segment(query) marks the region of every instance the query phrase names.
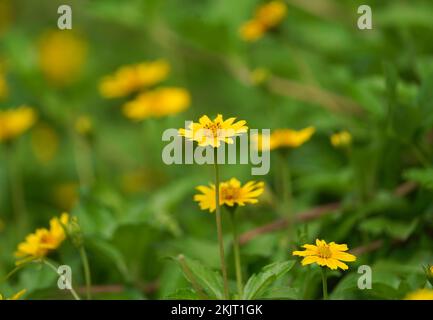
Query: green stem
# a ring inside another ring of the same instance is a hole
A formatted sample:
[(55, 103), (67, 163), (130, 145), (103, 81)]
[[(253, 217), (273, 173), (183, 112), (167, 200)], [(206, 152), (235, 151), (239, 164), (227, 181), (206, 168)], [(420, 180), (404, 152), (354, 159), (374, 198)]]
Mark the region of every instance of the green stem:
[[(40, 260), (51, 269), (58, 275), (59, 275), (58, 270), (53, 264), (48, 261), (44, 259)], [(71, 293), (75, 300), (81, 300), (79, 296), (73, 288), (71, 282), (70, 287), (70, 289), (69, 289)]]
[(191, 283), (194, 289), (197, 293), (201, 300), (202, 299), (209, 299), (208, 297), (204, 292), (191, 271), (185, 262), (185, 257), (182, 255), (178, 255), (178, 260), (185, 274)]
[(91, 276), (89, 264), (87, 254), (83, 246), (81, 246), (80, 250), (79, 248), (80, 255), (82, 262), (84, 271), (86, 286), (86, 294), (87, 300), (90, 300), (91, 298)]
[(234, 208), (233, 211), (230, 211), (230, 215), (232, 223), (233, 239), (233, 246), (235, 262), (236, 277), (238, 293), (240, 299), (242, 299), (243, 293), (243, 283), (242, 276), (241, 259), (240, 254), (239, 241), (237, 229), (237, 226), (236, 213)]
[(323, 296), (323, 300), (328, 300), (328, 296), (327, 281), (327, 271), (326, 267), (321, 267), (322, 271), (322, 280)]
[(228, 284), (227, 271), (225, 261), (224, 247), (223, 240), (222, 226), (221, 217), (221, 213), (219, 199), (219, 187), (220, 183), (219, 178), (219, 172), (217, 160), (217, 148), (214, 148), (214, 157), (215, 179), (215, 190), (216, 190), (215, 194), (216, 208), (216, 221), (219, 247), (221, 266), (222, 273), (223, 277), (224, 287), (224, 295), (225, 299), (229, 299), (229, 289)]
[(26, 209), (24, 197), (24, 193), (16, 161), (14, 161), (13, 152), (13, 145), (6, 145), (6, 153), (8, 165), (10, 176), (10, 184), (13, 210), (15, 217), (16, 222), (19, 227), (21, 231), (25, 230), (27, 223), (26, 218)]

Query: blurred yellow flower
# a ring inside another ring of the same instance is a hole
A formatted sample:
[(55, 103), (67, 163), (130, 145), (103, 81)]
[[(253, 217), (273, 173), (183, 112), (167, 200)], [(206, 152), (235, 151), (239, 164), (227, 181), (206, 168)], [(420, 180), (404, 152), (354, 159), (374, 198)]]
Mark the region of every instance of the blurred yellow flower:
[(90, 133), (91, 133), (93, 126), (92, 121), (90, 117), (85, 115), (81, 115), (76, 119), (74, 124), (74, 128), (77, 133), (81, 135), (87, 135)]
[(199, 146), (206, 146), (219, 147), (222, 142), (230, 144), (234, 142), (233, 138), (243, 133), (247, 132), (248, 128), (245, 121), (243, 120), (236, 122), (235, 116), (224, 121), (222, 114), (218, 114), (216, 118), (212, 120), (207, 116), (205, 115), (200, 118), (198, 123), (191, 123), (188, 128), (184, 129), (183, 128), (179, 129), (179, 135), (183, 136), (188, 139), (198, 142)]
[[(263, 193), (264, 189), (264, 183), (260, 182), (250, 181), (242, 186), (240, 181), (235, 178), (231, 178), (230, 180), (220, 183), (220, 191), (219, 195), (220, 201), (220, 205), (225, 205), (232, 207), (236, 205), (243, 206), (248, 203), (254, 204), (258, 202), (257, 197)], [(216, 205), (216, 190), (214, 184), (210, 184), (210, 186), (198, 186), (196, 189), (202, 193), (194, 195), (194, 201), (198, 202), (201, 210), (208, 210), (211, 212), (215, 211)]]
[(239, 32), (241, 37), (244, 41), (253, 42), (259, 40), (264, 34), (266, 30), (263, 24), (256, 20), (250, 20), (246, 22), (240, 27)]
[(326, 266), (333, 270), (340, 268), (343, 270), (347, 270), (348, 266), (341, 261), (350, 262), (357, 260), (355, 256), (346, 252), (348, 248), (346, 244), (337, 244), (333, 242), (328, 244), (323, 240), (316, 239), (316, 245), (306, 244), (302, 246), (307, 250), (301, 251), (295, 251), (291, 254), (304, 257), (301, 263), (304, 266), (309, 264), (316, 263), (321, 266)]
[(2, 36), (8, 28), (12, 20), (13, 16), (13, 12), (11, 2), (10, 0), (0, 0), (0, 36)]
[(247, 21), (240, 27), (239, 32), (240, 36), (244, 41), (253, 42), (258, 40), (264, 35), (266, 31), (276, 26), (283, 20), (287, 13), (287, 8), (286, 4), (282, 1), (277, 0), (268, 2), (258, 7), (255, 13), (254, 18)]
[(255, 19), (265, 26), (267, 28), (271, 28), (279, 24), (283, 20), (287, 13), (287, 5), (282, 1), (271, 1), (263, 5), (258, 8), (255, 14)]
[(251, 83), (255, 85), (260, 85), (266, 82), (267, 79), (269, 78), (270, 74), (269, 70), (265, 68), (255, 68), (250, 74)]
[(22, 106), (14, 109), (4, 110), (5, 111), (0, 110), (0, 142), (10, 140), (20, 135), (29, 129), (36, 121), (36, 114), (34, 110), (30, 107), (26, 106)]
[(269, 145), (265, 144), (266, 140), (262, 139), (262, 135), (258, 135), (254, 136), (253, 141), (259, 150), (272, 150), (280, 148), (295, 148), (299, 147), (309, 140), (315, 132), (315, 127), (308, 127), (298, 131), (290, 129), (279, 129), (275, 130), (271, 133), (269, 141)]
[(170, 71), (170, 66), (168, 62), (164, 60), (155, 60), (157, 61), (144, 62), (137, 64), (124, 66), (115, 71), (114, 75), (110, 75), (103, 78), (100, 83), (99, 88), (101, 95), (106, 98), (115, 98), (127, 96), (131, 93), (146, 87), (152, 86), (166, 79)]
[(12, 297), (8, 298), (4, 298), (0, 293), (0, 300), (17, 300), (21, 298), (26, 292), (28, 290), (24, 289), (15, 294)]
[(330, 139), (331, 143), (335, 148), (346, 147), (350, 145), (352, 141), (352, 136), (349, 132), (344, 130), (345, 131), (338, 132), (332, 135), (331, 135)]
[(433, 290), (431, 289), (420, 289), (406, 295), (405, 300), (433, 300)]
[(33, 233), (27, 236), (24, 242), (20, 243), (17, 250), (15, 254), (17, 258), (21, 258), (25, 260), (29, 258), (35, 259), (39, 259), (44, 257), (51, 251), (55, 250), (60, 247), (66, 236), (64, 229), (62, 225), (67, 225), (69, 220), (69, 216), (67, 213), (63, 213), (60, 218), (55, 217), (50, 220), (50, 229), (42, 228), (38, 229)]
[(183, 88), (169, 87), (163, 87), (142, 93), (134, 100), (126, 103), (123, 107), (123, 112), (126, 117), (135, 120), (142, 120), (151, 117), (161, 117), (178, 113), (183, 111), (189, 107), (191, 98), (189, 92)]
[(0, 71), (0, 100), (3, 100), (8, 97), (9, 91), (8, 87), (4, 73)]
[(39, 124), (32, 130), (31, 139), (32, 150), (36, 157), (41, 163), (46, 164), (50, 162), (54, 158), (57, 153), (59, 145), (59, 139), (58, 135), (54, 129), (50, 126), (46, 124)]
[(53, 192), (54, 200), (56, 205), (62, 210), (71, 210), (77, 202), (79, 198), (78, 193), (79, 186), (78, 183), (72, 182), (67, 182), (57, 185)]
[(60, 86), (68, 85), (75, 81), (80, 74), (87, 57), (87, 44), (81, 37), (69, 30), (48, 31), (41, 37), (39, 45), (39, 65), (44, 75), (52, 84)]

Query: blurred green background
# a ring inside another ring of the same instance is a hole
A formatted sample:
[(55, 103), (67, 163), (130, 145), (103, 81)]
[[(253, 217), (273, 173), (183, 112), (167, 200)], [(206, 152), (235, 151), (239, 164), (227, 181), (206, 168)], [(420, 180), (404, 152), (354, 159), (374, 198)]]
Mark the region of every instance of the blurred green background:
[[(191, 0), (69, 1), (73, 14), (73, 33), (80, 49), (45, 48), (54, 52), (44, 60), (44, 35), (57, 28), (57, 8), (66, 1), (0, 0), (0, 65), (10, 93), (0, 101), (0, 110), (27, 104), (37, 111), (38, 121), (26, 134), (14, 140), (12, 151), (0, 144), (0, 278), (14, 268), (14, 250), (25, 235), (38, 227), (47, 225), (50, 218), (66, 211), (79, 217), (89, 254), (96, 298), (144, 299), (183, 298), (181, 291), (189, 286), (176, 262), (169, 258), (182, 253), (215, 269), (219, 266), (214, 216), (203, 212), (192, 199), (195, 186), (212, 182), (212, 167), (196, 165), (165, 165), (160, 158), (164, 144), (160, 137), (166, 128), (181, 128), (186, 120), (197, 120), (203, 113), (213, 117), (220, 113), (246, 120), (250, 128), (302, 128), (313, 125), (317, 131), (310, 142), (290, 153), (286, 164), (290, 169), (293, 187), (292, 209), (297, 212), (340, 201), (342, 206), (330, 214), (297, 225), (293, 247), (312, 242), (318, 237), (366, 250), (348, 272), (330, 274), (330, 290), (334, 298), (397, 299), (426, 284), (422, 266), (433, 261), (432, 143), (433, 73), (433, 3), (427, 0), (397, 1), (316, 0), (312, 1), (286, 0), (288, 14), (279, 25), (256, 42), (245, 42), (239, 35), (240, 26), (253, 16), (255, 8), (263, 2), (250, 0)], [(133, 122), (123, 116), (120, 108), (127, 98), (105, 100), (97, 90), (101, 79), (121, 66), (163, 58), (171, 64), (171, 74), (163, 84), (186, 88), (191, 93), (191, 106), (184, 112), (162, 118)], [(272, 152), (271, 172), (265, 176), (250, 177), (250, 165), (225, 165), (221, 169), (223, 179), (257, 180), (266, 181), (267, 191), (258, 205), (245, 207), (240, 211), (241, 231), (245, 232), (280, 218), (272, 198), (281, 169)], [(241, 247), (245, 273), (250, 275), (268, 263), (291, 259), (291, 253), (280, 243), (286, 229), (259, 235)], [(28, 298), (68, 298), (55, 287), (56, 276), (36, 266), (27, 268), (0, 285), (0, 291), (8, 294), (26, 287)], [(299, 263), (275, 285), (274, 297), (296, 299), (320, 297), (320, 277), (317, 269), (302, 268)], [(24, 229), (18, 228), (13, 212), (10, 179), (12, 170), (18, 175), (23, 187), (26, 223)], [(79, 258), (69, 244), (54, 254), (56, 259), (74, 267), (74, 283), (83, 284)], [(373, 289), (361, 291), (356, 288), (357, 267), (363, 263), (373, 267)], [(50, 66), (63, 56), (70, 60), (82, 56), (73, 68), (53, 81), (50, 77)], [(357, 7), (368, 3), (373, 9), (373, 30), (358, 30)], [(329, 143), (330, 134), (347, 129), (354, 138), (349, 150), (336, 149)], [(223, 217), (230, 277), (234, 280), (229, 223)], [(84, 135), (75, 133), (76, 120), (81, 117), (91, 120), (91, 130)], [(411, 188), (401, 196), (393, 192), (401, 185)]]

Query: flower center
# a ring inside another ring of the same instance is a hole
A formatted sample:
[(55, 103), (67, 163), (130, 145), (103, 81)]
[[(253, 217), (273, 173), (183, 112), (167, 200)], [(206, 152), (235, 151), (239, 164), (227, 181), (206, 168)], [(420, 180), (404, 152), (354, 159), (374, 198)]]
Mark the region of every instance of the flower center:
[(213, 138), (211, 137), (215, 137), (219, 136), (219, 133), (221, 129), (221, 127), (220, 123), (208, 123), (204, 125), (203, 128), (206, 129), (205, 134), (207, 136)]
[(225, 188), (221, 188), (221, 198), (224, 200), (234, 200), (238, 199), (239, 195), (239, 190), (238, 188), (228, 187), (223, 187)]
[(326, 259), (331, 257), (332, 255), (331, 251), (328, 245), (324, 245), (326, 246), (322, 246), (318, 247), (318, 256)]

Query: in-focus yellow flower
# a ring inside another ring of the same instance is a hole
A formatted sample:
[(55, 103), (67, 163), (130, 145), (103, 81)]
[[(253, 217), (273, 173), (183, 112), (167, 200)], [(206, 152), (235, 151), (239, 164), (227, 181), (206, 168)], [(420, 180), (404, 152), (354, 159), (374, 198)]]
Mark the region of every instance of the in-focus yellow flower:
[(272, 150), (280, 148), (295, 148), (299, 147), (309, 140), (315, 132), (315, 127), (308, 127), (299, 131), (290, 129), (280, 129), (274, 130), (271, 134), (269, 138), (269, 143), (265, 142), (268, 140), (262, 138), (262, 135), (255, 136), (253, 141), (255, 142), (256, 146), (259, 150)]
[(144, 62), (137, 64), (124, 66), (118, 69), (114, 74), (105, 77), (100, 81), (99, 89), (102, 96), (106, 98), (114, 98), (123, 97), (146, 87), (152, 86), (166, 79), (170, 71), (170, 66), (168, 62), (164, 60), (155, 60), (157, 61)]
[(243, 40), (249, 42), (253, 42), (259, 40), (264, 34), (266, 30), (264, 26), (261, 22), (258, 21), (253, 19), (246, 22), (240, 27), (239, 32), (240, 35)]
[(80, 74), (87, 57), (87, 46), (85, 41), (73, 32), (68, 30), (57, 30), (45, 33), (42, 37), (39, 44), (39, 65), (45, 77), (55, 85), (62, 86), (70, 84), (76, 80)]
[(350, 133), (349, 132), (344, 130), (345, 131), (338, 132), (332, 135), (331, 134), (330, 140), (332, 145), (336, 148), (346, 147), (350, 145), (352, 141), (352, 137)]
[(135, 120), (142, 120), (151, 117), (155, 117), (157, 118), (178, 113), (183, 111), (189, 107), (191, 99), (188, 91), (182, 88), (170, 87), (162, 87), (154, 90), (145, 92), (141, 94), (135, 99), (127, 103), (123, 107), (123, 112), (126, 117)]
[(192, 123), (185, 129), (179, 129), (179, 135), (183, 136), (188, 139), (198, 142), (199, 146), (206, 146), (219, 147), (222, 142), (230, 144), (234, 142), (233, 138), (243, 133), (247, 132), (248, 128), (246, 125), (246, 121), (242, 120), (235, 122), (235, 116), (224, 121), (222, 114), (218, 114), (216, 118), (212, 121), (209, 117), (205, 115), (200, 118), (198, 123)]
[(88, 135), (92, 130), (93, 126), (92, 121), (90, 117), (85, 115), (81, 115), (76, 119), (74, 124), (74, 128), (77, 133), (81, 135)]
[(433, 300), (433, 290), (431, 289), (420, 289), (406, 295), (405, 300)]
[[(260, 182), (250, 181), (242, 186), (240, 181), (235, 178), (231, 178), (230, 180), (220, 183), (220, 191), (219, 195), (220, 201), (220, 205), (225, 205), (231, 207), (236, 205), (241, 206), (245, 206), (246, 203), (254, 204), (258, 202), (258, 197), (264, 192), (264, 183)], [(215, 211), (216, 205), (216, 190), (214, 184), (210, 184), (210, 186), (198, 186), (196, 189), (202, 193), (194, 195), (194, 201), (198, 202), (201, 210), (208, 210), (211, 212)]]
[(286, 4), (282, 1), (271, 1), (263, 5), (258, 8), (255, 15), (255, 19), (265, 26), (267, 28), (271, 28), (279, 24), (285, 17), (287, 12), (287, 8)]
[(17, 258), (21, 258), (24, 260), (31, 258), (33, 259), (37, 259), (45, 257), (48, 253), (59, 248), (63, 241), (65, 240), (66, 236), (64, 229), (62, 225), (67, 225), (69, 220), (69, 216), (67, 213), (63, 213), (59, 218), (55, 217), (50, 220), (50, 229), (42, 228), (38, 229), (33, 233), (27, 236), (24, 242), (20, 243), (17, 250), (15, 254)]
[(24, 289), (15, 294), (12, 297), (8, 298), (4, 298), (0, 293), (0, 300), (18, 300), (26, 293), (26, 289)]
[(50, 162), (54, 158), (57, 153), (59, 145), (59, 139), (58, 135), (54, 129), (50, 126), (46, 124), (39, 124), (32, 130), (31, 139), (32, 150), (36, 157), (41, 163), (46, 164)]
[(340, 268), (343, 270), (347, 270), (348, 266), (341, 261), (351, 262), (356, 260), (355, 256), (346, 252), (348, 248), (346, 244), (337, 244), (333, 242), (328, 244), (323, 240), (316, 239), (316, 245), (306, 244), (302, 246), (307, 250), (301, 251), (294, 251), (293, 255), (301, 256), (305, 258), (301, 262), (303, 266), (314, 263), (316, 263), (321, 266), (326, 266), (333, 270)]
[(10, 140), (20, 135), (26, 131), (35, 123), (36, 119), (36, 114), (34, 110), (30, 107), (24, 106), (15, 109), (11, 109), (3, 111), (0, 110), (0, 142)]

